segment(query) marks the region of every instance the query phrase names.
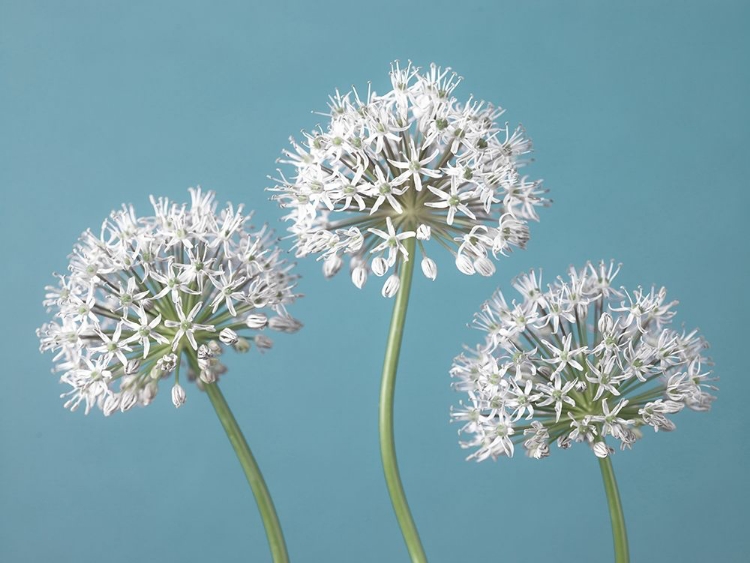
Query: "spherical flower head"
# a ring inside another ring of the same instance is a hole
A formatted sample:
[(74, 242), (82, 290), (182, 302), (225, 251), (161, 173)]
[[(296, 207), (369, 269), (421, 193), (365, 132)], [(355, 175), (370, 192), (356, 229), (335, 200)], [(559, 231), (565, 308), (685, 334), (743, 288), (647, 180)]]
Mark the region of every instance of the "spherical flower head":
[(586, 442), (597, 457), (606, 457), (613, 452), (606, 439), (619, 441), (622, 449), (631, 447), (647, 425), (658, 431), (671, 431), (676, 427), (669, 416), (686, 408), (706, 412), (715, 398), (709, 391), (715, 390), (705, 366), (711, 363), (703, 354), (708, 345), (697, 332), (670, 329), (676, 303), (666, 301), (666, 289), (613, 289), (612, 282), (621, 267), (603, 262), (596, 266), (590, 263), (580, 270), (570, 267), (567, 279), (559, 277), (543, 291), (540, 271), (522, 275), (513, 284), (522, 297), (509, 304), (498, 290), (475, 317), (474, 326), (487, 334), (484, 343), (456, 357), (452, 368), (455, 389), (469, 395), (452, 413), (453, 419), (464, 423), (459, 433), (471, 437), (460, 445), (475, 449), (468, 459), (481, 460), (513, 455), (515, 444), (522, 443), (528, 455), (537, 459), (548, 456), (552, 442), (565, 449), (575, 442)]
[(58, 285), (48, 287), (44, 304), (55, 318), (37, 331), (43, 351), (54, 351), (55, 370), (72, 389), (64, 394), (66, 407), (74, 410), (83, 403), (87, 414), (95, 405), (107, 415), (152, 402), (162, 380), (174, 375), (171, 393), (172, 401), (177, 408), (186, 402), (186, 391), (180, 383), (181, 370), (200, 385), (214, 382), (227, 370), (219, 359), (226, 345), (245, 352), (253, 342), (261, 351), (270, 348), (271, 340), (257, 331), (268, 328), (292, 333), (302, 326), (288, 314), (285, 306), (295, 300), (296, 277), (275, 246), (272, 232), (265, 227), (255, 232), (248, 223), (250, 215), (229, 204), (218, 213), (213, 193), (190, 188), (191, 205), (174, 203), (165, 198), (151, 198), (155, 215), (138, 218), (133, 207), (124, 205), (103, 222), (100, 237), (88, 230), (82, 234), (70, 257), (69, 275), (58, 275)]
[(398, 274), (401, 263), (414, 259), (417, 247), (422, 257), (422, 271), (430, 280), (437, 277), (437, 264), (426, 254), (426, 242), (432, 239), (452, 253), (459, 270), (466, 274), (492, 275), (496, 269), (490, 258), (524, 247), (529, 237), (528, 221), (538, 219), (536, 208), (547, 204), (540, 181), (530, 181), (520, 174), (532, 145), (520, 127), (513, 130), (496, 122), (505, 110), (472, 98), (462, 105), (452, 94), (461, 79), (449, 69), (432, 65), (425, 73), (410, 64), (405, 68), (394, 62), (391, 71), (392, 90), (381, 96), (369, 89), (364, 97), (357, 90), (330, 98), (327, 126), (305, 135), (301, 143), (291, 139), (292, 149), (285, 151), (281, 161), (294, 169), (288, 180), (280, 170), (274, 197), (289, 213), (285, 218), (294, 223), (289, 230), (295, 235), (298, 257), (316, 253), (323, 262), (324, 273), (329, 277), (341, 270), (344, 255), (349, 255), (352, 282), (362, 288), (370, 273), (386, 278), (383, 295), (393, 296), (391, 272)]

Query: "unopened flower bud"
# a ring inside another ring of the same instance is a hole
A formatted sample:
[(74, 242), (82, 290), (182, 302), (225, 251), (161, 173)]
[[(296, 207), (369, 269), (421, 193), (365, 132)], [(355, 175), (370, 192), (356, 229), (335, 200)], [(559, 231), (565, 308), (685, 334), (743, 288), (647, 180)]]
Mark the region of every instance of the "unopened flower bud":
[(184, 390), (179, 383), (175, 383), (172, 388), (171, 395), (172, 401), (175, 407), (178, 408), (182, 406), (186, 401), (186, 395)]
[(120, 400), (119, 396), (113, 394), (107, 396), (105, 400), (103, 405), (102, 410), (105, 416), (109, 416), (115, 412), (119, 408), (119, 404)]
[(212, 369), (208, 368), (206, 369), (202, 369), (200, 373), (200, 380), (208, 384), (214, 383), (217, 379), (215, 374)]
[(267, 349), (271, 349), (273, 345), (273, 341), (269, 338), (261, 334), (254, 336), (254, 341), (258, 349), (262, 352)]
[(233, 346), (234, 350), (240, 353), (245, 353), (249, 351), (251, 347), (250, 342), (245, 338), (239, 337), (237, 341)]
[(208, 347), (210, 351), (213, 356), (218, 356), (222, 354), (223, 353), (223, 349), (221, 345), (218, 341), (214, 340), (212, 340), (208, 342)]
[(416, 236), (418, 240), (423, 240), (425, 241), (430, 239), (431, 235), (431, 229), (429, 225), (421, 224), (418, 228), (416, 232)]
[(157, 361), (156, 365), (162, 372), (167, 373), (171, 373), (176, 367), (178, 359), (174, 353), (170, 353), (163, 356)]
[(352, 271), (351, 277), (354, 284), (360, 290), (365, 284), (367, 280), (368, 274), (366, 268), (362, 266), (356, 266)]
[(384, 297), (390, 298), (394, 296), (398, 291), (400, 286), (400, 279), (398, 275), (392, 274), (386, 281), (383, 287), (381, 292)]
[(388, 264), (386, 260), (381, 256), (373, 258), (371, 267), (373, 272), (376, 276), (381, 277), (387, 272), (388, 268)]
[(280, 332), (291, 333), (295, 333), (302, 327), (302, 323), (293, 317), (287, 315), (275, 316), (269, 320), (269, 328)]
[(481, 275), (485, 277), (491, 276), (495, 273), (496, 269), (494, 263), (486, 257), (481, 257), (475, 260), (473, 265), (475, 270)]
[(247, 316), (246, 322), (247, 326), (252, 329), (256, 329), (256, 330), (265, 328), (268, 323), (268, 319), (266, 315), (262, 313), (254, 313)]
[(471, 260), (467, 256), (463, 254), (458, 254), (455, 262), (458, 269), (463, 273), (467, 275), (472, 275), (476, 272)]
[(567, 436), (562, 436), (557, 439), (557, 443), (558, 447), (562, 449), (566, 449), (570, 448), (571, 444), (571, 439)]
[(594, 453), (597, 457), (602, 458), (606, 458), (615, 451), (610, 447), (603, 441), (600, 441), (595, 443), (592, 447)]
[(119, 407), (121, 412), (125, 412), (131, 409), (137, 402), (138, 397), (136, 393), (132, 391), (128, 390), (128, 391), (123, 392), (120, 398)]
[(237, 333), (233, 330), (229, 328), (225, 328), (219, 333), (219, 338), (221, 342), (228, 345), (232, 345), (236, 343), (238, 339)]
[(197, 357), (199, 361), (209, 359), (213, 354), (207, 345), (201, 344), (198, 348), (197, 353)]
[(423, 274), (429, 279), (435, 281), (437, 274), (437, 267), (435, 261), (427, 257), (424, 257), (421, 262), (421, 266)]
[(158, 389), (158, 385), (156, 381), (150, 381), (141, 391), (140, 399), (143, 404), (146, 405), (150, 404), (156, 396)]
[(326, 278), (330, 278), (337, 274), (340, 270), (343, 264), (343, 260), (341, 258), (338, 254), (333, 254), (326, 258), (323, 265), (323, 273)]

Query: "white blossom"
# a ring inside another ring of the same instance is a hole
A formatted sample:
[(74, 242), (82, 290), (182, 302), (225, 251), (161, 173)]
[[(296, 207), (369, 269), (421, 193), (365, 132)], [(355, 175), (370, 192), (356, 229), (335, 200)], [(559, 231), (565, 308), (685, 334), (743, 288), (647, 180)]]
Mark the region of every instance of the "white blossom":
[(589, 263), (581, 271), (570, 267), (567, 280), (560, 277), (542, 291), (540, 271), (519, 276), (513, 283), (522, 300), (509, 302), (498, 290), (475, 316), (474, 326), (486, 334), (483, 344), (467, 350), (455, 359), (451, 372), (456, 390), (469, 395), (451, 413), (452, 419), (464, 423), (459, 433), (467, 437), (460, 445), (474, 450), (469, 459), (481, 460), (514, 453), (509, 443), (522, 443), (527, 454), (537, 459), (547, 456), (552, 442), (564, 449), (579, 441), (586, 443), (597, 457), (607, 457), (614, 451), (605, 440), (618, 440), (622, 448), (630, 448), (642, 435), (641, 428), (648, 425), (656, 431), (672, 431), (676, 426), (669, 416), (687, 408), (697, 411), (708, 410), (715, 397), (710, 392), (716, 390), (706, 366), (711, 365), (704, 352), (708, 345), (696, 331), (686, 332), (670, 328), (676, 302), (667, 302), (665, 289), (638, 289), (632, 292), (611, 285), (621, 266), (602, 262), (595, 266)]
[[(297, 256), (320, 255), (327, 278), (339, 271), (344, 254), (350, 256), (353, 283), (360, 288), (366, 283), (369, 270), (381, 277), (390, 273), (400, 275), (403, 264), (418, 250), (425, 257), (424, 241), (434, 240), (454, 255), (457, 268), (465, 274), (493, 275), (495, 267), (491, 259), (525, 246), (529, 236), (527, 222), (538, 219), (536, 208), (548, 204), (540, 181), (528, 181), (520, 172), (528, 164), (531, 145), (520, 127), (513, 130), (497, 121), (505, 110), (472, 98), (462, 105), (452, 93), (462, 80), (448, 68), (433, 66), (423, 72), (409, 63), (404, 69), (396, 62), (391, 67), (392, 90), (380, 96), (369, 88), (366, 97), (355, 91), (330, 97), (327, 126), (304, 134), (303, 142), (292, 141), (280, 162), (293, 168), (288, 179), (281, 170), (272, 191), (292, 224), (289, 230), (295, 236)], [(437, 268), (423, 268), (426, 277), (435, 277)], [(394, 285), (390, 275), (384, 283)]]
[(44, 304), (54, 317), (37, 331), (41, 350), (54, 352), (55, 370), (72, 389), (64, 394), (66, 408), (74, 410), (83, 404), (87, 413), (96, 406), (107, 415), (152, 402), (157, 393), (159, 380), (175, 375), (171, 393), (174, 406), (184, 405), (186, 393), (180, 382), (180, 373), (209, 384), (227, 370), (219, 360), (223, 344), (245, 351), (253, 340), (261, 351), (270, 347), (270, 340), (254, 332), (267, 326), (285, 332), (296, 332), (302, 325), (288, 314), (286, 306), (297, 297), (293, 290), (297, 282), (266, 226), (254, 232), (243, 209), (230, 205), (218, 212), (213, 193), (190, 188), (191, 205), (181, 205), (164, 198), (151, 198), (154, 216), (138, 218), (133, 207), (124, 205), (105, 220), (99, 237), (88, 230), (82, 234), (71, 255), (68, 275), (58, 277), (58, 285), (47, 289)]

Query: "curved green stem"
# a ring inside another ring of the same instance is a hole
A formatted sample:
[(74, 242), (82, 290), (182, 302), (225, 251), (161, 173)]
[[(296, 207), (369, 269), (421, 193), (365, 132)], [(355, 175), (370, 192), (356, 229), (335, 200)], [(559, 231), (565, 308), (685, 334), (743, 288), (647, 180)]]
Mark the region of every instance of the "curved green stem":
[(611, 461), (609, 457), (604, 458), (600, 458), (599, 462), (608, 502), (614, 542), (615, 560), (616, 563), (629, 563), (629, 552), (626, 528), (619, 493)]
[(396, 297), (387, 341), (381, 386), (379, 410), (379, 426), (381, 457), (386, 481), (394, 510), (410, 555), (413, 562), (427, 562), (426, 556), (409, 508), (399, 473), (395, 448), (393, 421), (393, 411), (396, 375), (415, 261), (415, 238), (406, 239), (405, 244), (410, 260), (403, 263), (400, 274), (400, 286)]
[(205, 385), (205, 389), (241, 464), (254, 495), (262, 518), (274, 563), (288, 563), (289, 560), (283, 535), (273, 502), (258, 465), (221, 391), (216, 383)]

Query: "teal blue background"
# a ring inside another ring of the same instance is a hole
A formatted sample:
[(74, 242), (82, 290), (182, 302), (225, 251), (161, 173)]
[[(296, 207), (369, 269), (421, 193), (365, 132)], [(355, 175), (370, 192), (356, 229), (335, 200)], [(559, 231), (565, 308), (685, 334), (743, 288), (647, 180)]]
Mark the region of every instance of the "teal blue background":
[[(624, 261), (622, 284), (664, 284), (680, 303), (677, 321), (700, 328), (710, 342), (721, 389), (712, 413), (681, 413), (674, 434), (649, 434), (631, 450), (614, 456), (635, 561), (740, 562), (750, 553), (747, 337), (747, 242), (750, 64), (750, 3), (725, 1), (677, 2), (445, 2), (126, 2), (1, 0), (0, 5), (0, 211), (3, 313), (0, 343), (0, 558), (3, 562), (268, 561), (263, 528), (245, 479), (205, 396), (190, 387), (186, 406), (175, 412), (165, 390), (150, 407), (107, 418), (64, 411), (49, 355), (39, 355), (34, 329), (47, 319), (40, 302), (52, 271), (62, 271), (75, 238), (125, 201), (147, 214), (151, 192), (184, 200), (191, 184), (216, 190), (221, 201), (243, 202), (281, 231), (280, 212), (263, 191), (288, 136), (319, 123), (330, 92), (372, 80), (377, 90), (386, 90), (391, 59), (453, 66), (465, 78), (457, 96), (477, 95), (508, 108), (507, 120), (524, 124), (537, 149), (531, 175), (544, 178), (555, 201), (533, 228), (529, 249), (500, 262), (494, 279), (465, 278), (436, 250), (440, 273), (434, 284), (419, 276), (408, 315), (396, 403), (397, 445), (406, 489), (431, 562), (526, 561), (601, 562), (612, 557), (608, 514), (596, 459), (582, 446), (537, 462), (523, 457), (479, 464), (465, 462), (447, 413), (460, 397), (451, 390), (448, 368), (464, 342), (475, 343), (480, 335), (465, 326), (482, 301), (521, 271), (542, 266), (548, 279), (592, 258)], [(223, 387), (267, 476), (295, 562), (406, 561), (406, 553), (385, 491), (377, 445), (376, 410), (381, 362), (391, 307), (374, 283), (359, 292), (345, 276), (326, 282), (314, 260), (302, 260), (300, 289), (307, 295), (292, 310), (307, 326), (297, 335), (278, 338), (274, 351), (232, 359)]]

